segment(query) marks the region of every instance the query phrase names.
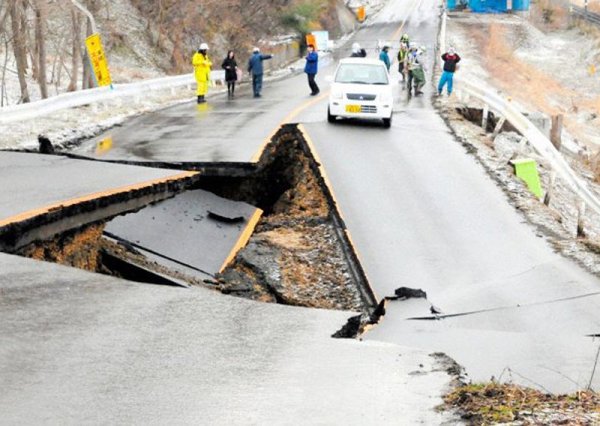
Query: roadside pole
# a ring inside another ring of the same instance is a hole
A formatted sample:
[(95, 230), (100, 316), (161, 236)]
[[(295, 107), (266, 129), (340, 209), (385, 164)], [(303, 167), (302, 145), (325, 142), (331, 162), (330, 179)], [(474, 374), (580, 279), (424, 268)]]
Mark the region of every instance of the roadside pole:
[(113, 88), (112, 81), (105, 53), (102, 44), (100, 35), (98, 31), (95, 19), (92, 13), (85, 7), (76, 0), (71, 0), (72, 3), (87, 16), (91, 24), (92, 34), (86, 38), (85, 43), (89, 62), (93, 71), (94, 78), (98, 87), (108, 86), (112, 89)]

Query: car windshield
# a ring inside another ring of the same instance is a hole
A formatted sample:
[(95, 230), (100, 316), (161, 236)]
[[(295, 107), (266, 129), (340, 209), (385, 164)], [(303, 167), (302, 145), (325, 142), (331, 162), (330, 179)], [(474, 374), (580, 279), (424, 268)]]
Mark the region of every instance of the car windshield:
[(349, 64), (340, 64), (335, 79), (335, 83), (364, 84), (369, 84), (388, 85), (388, 75), (383, 65), (347, 63)]

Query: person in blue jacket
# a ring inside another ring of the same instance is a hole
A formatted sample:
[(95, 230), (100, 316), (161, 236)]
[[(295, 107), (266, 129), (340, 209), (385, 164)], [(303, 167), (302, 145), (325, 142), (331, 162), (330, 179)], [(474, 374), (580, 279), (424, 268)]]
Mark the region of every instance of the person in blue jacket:
[(318, 69), (318, 55), (315, 50), (314, 45), (310, 44), (308, 46), (308, 53), (306, 57), (306, 62), (304, 70), (308, 77), (308, 83), (311, 90), (311, 96), (316, 96), (321, 91), (315, 81), (315, 77), (317, 73)]
[(379, 58), (385, 65), (389, 73), (389, 71), (391, 66), (391, 62), (388, 54), (389, 48), (389, 46), (385, 45), (384, 45), (382, 50), (380, 53)]
[(263, 65), (263, 61), (270, 59), (274, 56), (272, 55), (264, 55), (260, 53), (260, 49), (256, 46), (253, 50), (253, 54), (249, 60), (248, 67), (248, 71), (252, 76), (253, 92), (255, 98), (262, 97), (260, 93), (262, 89), (263, 76), (264, 70)]

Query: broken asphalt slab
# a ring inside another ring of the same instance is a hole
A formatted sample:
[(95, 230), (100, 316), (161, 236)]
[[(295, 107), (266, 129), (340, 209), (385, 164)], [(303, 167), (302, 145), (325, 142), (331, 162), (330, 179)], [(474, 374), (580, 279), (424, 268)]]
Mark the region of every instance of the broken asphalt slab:
[(260, 303), (227, 296), (202, 288), (181, 288), (136, 284), (67, 267), (4, 254), (0, 254), (0, 374), (0, 411), (6, 423), (125, 423), (230, 424), (304, 422), (308, 412), (313, 423), (440, 424), (454, 419), (435, 410), (452, 379), (437, 359), (422, 352), (391, 344), (334, 339), (328, 336), (354, 313), (329, 311)]
[(245, 245), (263, 211), (246, 203), (228, 200), (203, 190), (193, 190), (178, 195), (173, 198), (148, 206), (137, 212), (117, 217), (106, 224), (105, 233), (122, 242), (135, 244), (135, 249), (150, 259), (169, 268), (173, 268), (187, 274), (200, 275), (203, 279), (213, 276), (222, 270), (233, 258), (239, 249)]
[[(0, 233), (3, 248), (7, 251), (36, 239), (48, 238), (56, 233), (98, 220), (110, 215), (114, 215), (139, 208), (143, 205), (169, 197), (179, 191), (188, 184), (195, 173), (170, 170), (110, 164), (99, 162), (70, 159), (60, 156), (10, 152), (0, 152), (0, 178), (3, 183), (0, 193)], [(36, 228), (36, 235), (25, 235), (31, 228)]]

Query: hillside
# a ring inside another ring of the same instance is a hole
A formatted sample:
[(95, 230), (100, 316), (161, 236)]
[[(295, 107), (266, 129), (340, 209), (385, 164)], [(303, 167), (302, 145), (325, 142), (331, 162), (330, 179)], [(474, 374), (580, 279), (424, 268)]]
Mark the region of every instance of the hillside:
[[(352, 29), (352, 17), (343, 0), (198, 0), (183, 2), (172, 0), (81, 0), (94, 16), (103, 41), (114, 82), (119, 83), (171, 74), (180, 74), (190, 71), (189, 58), (202, 41), (210, 44), (212, 57), (220, 59), (231, 48), (238, 52), (238, 60), (245, 61), (252, 46), (268, 46), (270, 41), (290, 34), (300, 37), (303, 32), (315, 29), (328, 29), (335, 37)], [(73, 6), (65, 6), (66, 2), (50, 0), (11, 0), (0, 3), (0, 106), (34, 100), (64, 92), (88, 87), (94, 83), (89, 77), (83, 44), (86, 35), (91, 33), (90, 24), (81, 12)], [(19, 79), (19, 69), (24, 78)]]

